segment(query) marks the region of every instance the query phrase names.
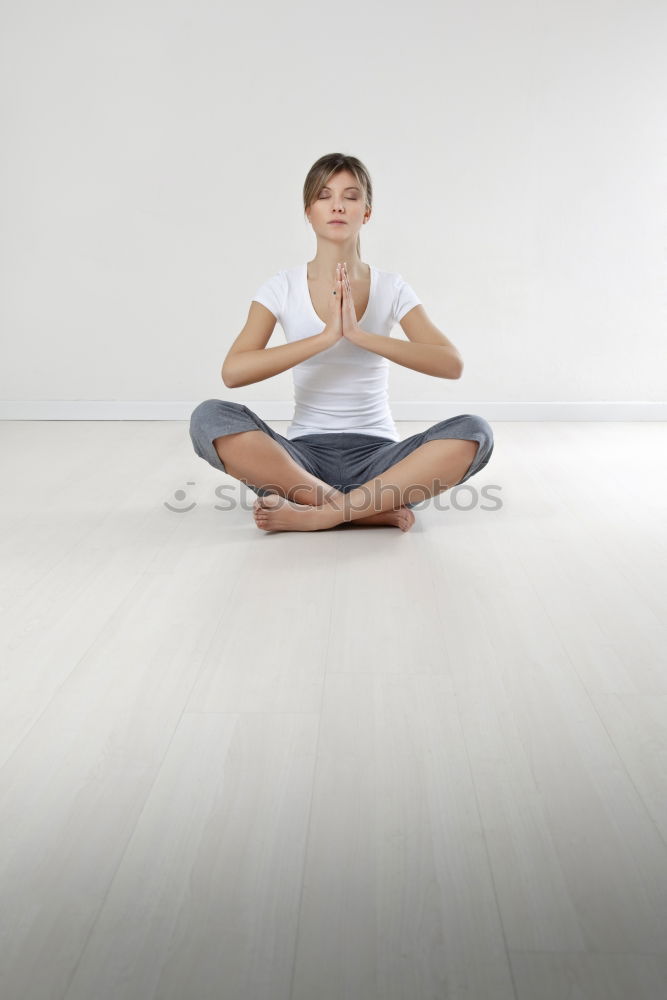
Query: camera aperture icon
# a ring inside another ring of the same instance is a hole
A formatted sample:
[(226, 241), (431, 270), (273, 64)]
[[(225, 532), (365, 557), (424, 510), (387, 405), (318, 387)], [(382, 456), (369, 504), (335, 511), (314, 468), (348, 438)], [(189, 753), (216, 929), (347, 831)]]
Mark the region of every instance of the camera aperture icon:
[[(177, 507), (173, 506), (168, 502), (164, 500), (164, 506), (171, 511), (179, 513), (185, 513), (190, 511), (197, 506), (197, 502), (192, 502), (189, 506), (183, 507)], [(174, 492), (173, 496), (176, 501), (181, 502), (186, 499), (187, 495), (186, 490), (178, 489)], [(195, 485), (197, 484), (192, 481), (187, 481), (186, 486)]]

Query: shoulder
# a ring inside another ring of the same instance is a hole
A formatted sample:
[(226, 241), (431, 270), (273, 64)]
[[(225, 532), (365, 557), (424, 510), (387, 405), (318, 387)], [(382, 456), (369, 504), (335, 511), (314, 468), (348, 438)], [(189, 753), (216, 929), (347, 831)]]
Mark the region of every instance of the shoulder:
[(375, 273), (378, 284), (393, 290), (398, 290), (402, 285), (407, 284), (402, 274), (392, 270), (382, 269), (372, 265), (372, 268)]
[(284, 295), (299, 287), (303, 277), (304, 269), (303, 265), (294, 265), (277, 271), (266, 280), (265, 284), (271, 285), (275, 290), (279, 291)]
[(276, 294), (284, 299), (291, 287), (294, 287), (298, 279), (298, 267), (292, 267), (276, 271), (265, 279), (258, 288)]
[(278, 271), (277, 274), (281, 276), (283, 280), (289, 283), (292, 283), (302, 278), (306, 272), (306, 265), (302, 263), (300, 264), (292, 265)]
[(289, 286), (287, 277), (289, 270), (282, 269), (267, 277), (256, 289), (252, 299), (259, 302), (271, 311), (280, 322), (285, 310), (288, 298)]
[(374, 265), (369, 265), (371, 269), (371, 273), (374, 272), (377, 279), (383, 283), (387, 282), (391, 282), (391, 280), (394, 276), (394, 272), (387, 270), (381, 268)]
[(416, 305), (421, 304), (421, 300), (413, 288), (400, 272), (376, 269), (378, 273), (378, 284), (382, 287), (393, 318), (395, 322), (400, 322), (407, 312)]
[(270, 283), (277, 284), (284, 282), (286, 276), (289, 271), (282, 269), (275, 272), (267, 277), (264, 282), (266, 284)]
[(376, 288), (394, 297), (398, 297), (408, 289), (413, 290), (401, 273), (395, 271), (378, 268), (373, 265), (373, 270), (375, 273)]

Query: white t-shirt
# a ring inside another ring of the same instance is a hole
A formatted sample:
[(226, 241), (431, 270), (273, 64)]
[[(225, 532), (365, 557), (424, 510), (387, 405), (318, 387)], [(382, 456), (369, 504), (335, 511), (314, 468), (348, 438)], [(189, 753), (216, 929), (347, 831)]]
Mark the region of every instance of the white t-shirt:
[[(388, 393), (388, 359), (342, 338), (333, 346), (292, 367), (295, 402), (294, 416), (284, 435), (290, 440), (309, 434), (354, 432), (400, 440), (389, 406)], [(326, 325), (315, 312), (309, 290), (306, 262), (278, 272), (262, 284), (253, 297), (272, 312), (282, 327), (288, 343), (310, 337), (323, 331)], [(400, 274), (382, 270), (370, 265), (370, 292), (368, 305), (358, 324), (364, 331), (388, 337), (392, 329), (410, 309), (422, 302)]]

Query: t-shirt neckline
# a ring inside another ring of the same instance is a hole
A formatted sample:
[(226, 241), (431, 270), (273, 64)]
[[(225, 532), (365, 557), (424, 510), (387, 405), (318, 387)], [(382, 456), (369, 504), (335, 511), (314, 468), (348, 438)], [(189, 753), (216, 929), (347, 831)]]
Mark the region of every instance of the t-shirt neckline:
[[(308, 285), (307, 266), (307, 262), (302, 265), (303, 280), (303, 284), (305, 292), (306, 300), (314, 317), (322, 324), (323, 321), (316, 311), (313, 304)], [(369, 263), (370, 273), (370, 281), (368, 302), (365, 310), (361, 318), (357, 321), (360, 327), (365, 320), (371, 305), (373, 297), (375, 285), (375, 268)]]

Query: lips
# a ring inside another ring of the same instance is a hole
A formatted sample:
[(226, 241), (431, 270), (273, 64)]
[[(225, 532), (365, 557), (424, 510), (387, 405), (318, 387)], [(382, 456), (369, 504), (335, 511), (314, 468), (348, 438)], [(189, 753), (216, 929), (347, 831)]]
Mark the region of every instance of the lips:
[(347, 224), (342, 220), (329, 220), (331, 221), (327, 224), (335, 224), (342, 225)]

